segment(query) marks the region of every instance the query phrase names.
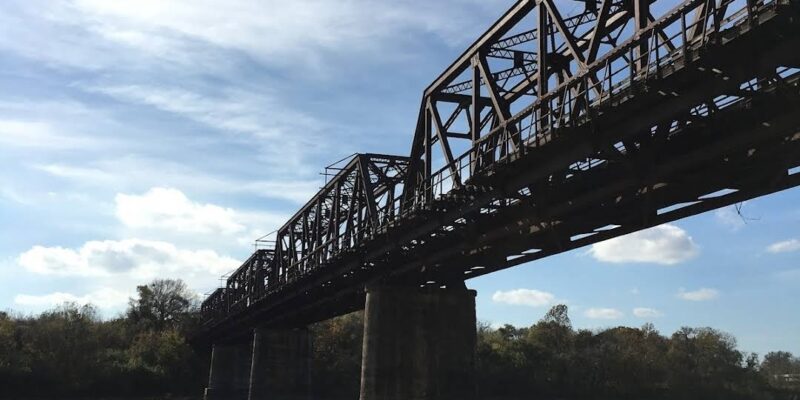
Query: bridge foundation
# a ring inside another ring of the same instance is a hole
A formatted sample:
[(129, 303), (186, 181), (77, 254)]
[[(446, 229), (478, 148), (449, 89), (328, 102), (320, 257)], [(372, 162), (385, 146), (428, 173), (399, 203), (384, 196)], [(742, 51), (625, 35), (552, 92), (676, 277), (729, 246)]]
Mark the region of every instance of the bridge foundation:
[(211, 364), (209, 374), (209, 382), (205, 392), (204, 400), (242, 400), (247, 398), (249, 383), (251, 352), (250, 343), (238, 343), (236, 344), (215, 344), (212, 349)]
[(365, 314), (360, 400), (475, 400), (474, 373), (476, 334), (475, 299), (476, 291), (467, 289), (462, 283), (454, 287), (421, 289), (417, 287), (380, 286), (368, 287)]
[(310, 344), (308, 328), (297, 329), (255, 329), (253, 337), (253, 347), (252, 366), (250, 376), (250, 385), (249, 400), (308, 400), (310, 396)]

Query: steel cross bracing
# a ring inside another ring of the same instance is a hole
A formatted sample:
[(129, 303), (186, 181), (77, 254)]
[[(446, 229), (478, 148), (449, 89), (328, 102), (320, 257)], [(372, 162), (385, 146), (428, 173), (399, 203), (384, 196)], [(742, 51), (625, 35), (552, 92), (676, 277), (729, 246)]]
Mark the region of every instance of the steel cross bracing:
[(363, 307), (363, 285), (379, 280), (421, 285), (444, 285), (800, 184), (800, 18), (798, 0), (688, 0), (670, 9), (648, 0), (583, 2), (583, 12), (565, 18), (551, 0), (519, 1), (424, 91), (410, 156), (357, 155), (275, 234), (272, 246), (258, 251), (203, 303), (205, 336), (221, 338), (238, 334), (238, 328), (266, 324), (309, 323)]
[(373, 154), (357, 154), (339, 170), (312, 199), (276, 232), (261, 239), (257, 243), (268, 248), (258, 249), (247, 261), (227, 278), (226, 286), (211, 293), (200, 309), (203, 314), (214, 319), (245, 310), (261, 300), (302, 277), (310, 274), (327, 263), (360, 247), (366, 239), (382, 232), (388, 222), (393, 220), (398, 207), (399, 195), (408, 165), (408, 157)]

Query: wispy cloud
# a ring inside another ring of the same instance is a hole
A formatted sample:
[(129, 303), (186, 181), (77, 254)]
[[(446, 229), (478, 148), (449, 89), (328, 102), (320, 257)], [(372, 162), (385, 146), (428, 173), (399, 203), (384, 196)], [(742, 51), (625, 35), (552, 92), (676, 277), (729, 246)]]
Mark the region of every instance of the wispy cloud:
[(715, 289), (709, 288), (702, 288), (692, 291), (685, 291), (685, 289), (680, 289), (677, 295), (678, 298), (689, 301), (706, 301), (716, 299), (719, 295), (719, 291)]
[(54, 150), (57, 149), (71, 149), (93, 147), (98, 143), (93, 138), (70, 135), (65, 135), (59, 132), (46, 122), (38, 121), (32, 121), (0, 119), (0, 145), (16, 147), (23, 147)]
[(161, 160), (147, 157), (129, 156), (112, 159), (95, 161), (87, 165), (79, 165), (60, 163), (40, 164), (32, 165), (32, 168), (60, 178), (69, 180), (81, 186), (90, 186), (114, 190), (118, 192), (147, 190), (152, 187), (182, 187), (197, 193), (236, 194), (244, 194), (267, 198), (288, 200), (297, 203), (303, 203), (311, 198), (317, 191), (322, 183), (321, 179), (281, 176), (274, 179), (248, 179), (247, 175), (236, 173), (221, 175), (199, 169), (194, 165)]
[(362, 0), (310, 0), (302, 2), (233, 0), (222, 3), (210, 0), (177, 0), (166, 2), (153, 0), (119, 1), (85, 0), (63, 0), (51, 2), (45, 10), (25, 1), (11, 0), (3, 3), (5, 10), (0, 15), (0, 47), (52, 65), (94, 70), (118, 68), (141, 70), (143, 65), (174, 65), (179, 68), (215, 70), (230, 63), (231, 53), (255, 60), (265, 65), (294, 68), (304, 72), (327, 69), (339, 53), (362, 58), (380, 50), (380, 61), (405, 56), (414, 36), (424, 33), (451, 45), (462, 45), (469, 42), (487, 25), (486, 18), (500, 15), (508, 3), (503, 1), (419, 2), (404, 0), (385, 2)]
[[(391, 2), (310, 0), (300, 3), (293, 2), (234, 0), (222, 4), (209, 0), (159, 2), (154, 0), (125, 1), (77, 0), (71, 4), (76, 13), (70, 16), (87, 24), (106, 39), (145, 49), (162, 49), (161, 53), (180, 53), (182, 47), (194, 41), (200, 41), (216, 47), (238, 51), (267, 63), (283, 63), (301, 61), (307, 64), (319, 64), (320, 53), (337, 51), (345, 48), (351, 51), (370, 51), (377, 48), (379, 43), (391, 42), (400, 43), (396, 35), (405, 32), (429, 32), (451, 42), (460, 42), (472, 36), (464, 32), (460, 20), (475, 20), (475, 6), (481, 3), (462, 3), (460, 7), (452, 7), (452, 3), (396, 1)], [(185, 43), (176, 43), (175, 38), (185, 38)]]
[(45, 309), (60, 305), (66, 302), (76, 303), (82, 305), (87, 304), (91, 304), (103, 309), (115, 309), (125, 305), (128, 301), (129, 297), (128, 293), (110, 288), (101, 288), (79, 296), (71, 293), (61, 292), (55, 292), (41, 295), (21, 294), (16, 295), (13, 300), (15, 304), (35, 309)]
[(774, 254), (779, 253), (792, 252), (800, 250), (800, 240), (796, 239), (791, 239), (789, 240), (781, 241), (770, 245), (767, 247), (767, 251)]
[(104, 94), (122, 102), (145, 105), (203, 125), (228, 137), (229, 144), (243, 144), (259, 150), (259, 165), (271, 170), (296, 175), (309, 172), (308, 165), (310, 158), (323, 152), (337, 152), (343, 143), (331, 141), (331, 137), (321, 133), (336, 130), (330, 123), (319, 119), (286, 104), (286, 100), (263, 89), (259, 94), (235, 88), (224, 89), (215, 93), (204, 90), (163, 85), (159, 86), (123, 85), (119, 86), (95, 86), (85, 88), (91, 92)]
[(34, 165), (33, 168), (57, 177), (75, 180), (83, 183), (103, 185), (111, 184), (120, 178), (111, 173), (99, 169), (79, 167), (75, 166), (60, 164), (49, 164), (45, 165)]
[(555, 301), (555, 297), (552, 293), (531, 289), (513, 289), (515, 290), (503, 291), (496, 291), (492, 296), (492, 301), (494, 302), (513, 305), (520, 305), (534, 307), (546, 306), (551, 304)]
[(655, 318), (663, 316), (663, 313), (655, 309), (651, 308), (642, 307), (638, 307), (633, 309), (633, 315), (639, 318)]
[(688, 233), (675, 225), (666, 224), (602, 242), (593, 245), (589, 251), (594, 258), (602, 262), (619, 263), (633, 262), (642, 263), (653, 263), (667, 265), (672, 265), (689, 260), (699, 254), (699, 248)]
[(592, 319), (615, 320), (625, 317), (623, 312), (613, 308), (590, 308), (583, 312), (585, 317)]
[(19, 193), (14, 189), (10, 187), (2, 187), (0, 190), (0, 199), (6, 199), (18, 204), (27, 205), (31, 203), (31, 201), (23, 195)]
[(130, 85), (122, 86), (106, 86), (88, 87), (87, 90), (108, 95), (118, 100), (152, 106), (160, 110), (180, 115), (224, 132), (251, 134), (260, 139), (291, 139), (282, 136), (292, 133), (303, 132), (303, 137), (310, 141), (309, 135), (313, 135), (326, 128), (322, 122), (310, 116), (286, 107), (275, 96), (269, 96), (262, 92), (258, 94), (237, 89), (230, 89), (220, 94), (201, 93), (183, 88), (177, 87)]

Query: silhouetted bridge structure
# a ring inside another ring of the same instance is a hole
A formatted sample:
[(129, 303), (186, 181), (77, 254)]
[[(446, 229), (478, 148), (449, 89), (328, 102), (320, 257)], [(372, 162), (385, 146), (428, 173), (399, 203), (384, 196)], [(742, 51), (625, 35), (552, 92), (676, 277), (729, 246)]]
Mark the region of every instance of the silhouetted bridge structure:
[(466, 289), (463, 280), (798, 185), (800, 179), (800, 3), (796, 0), (693, 0), (665, 5), (666, 0), (582, 0), (582, 12), (564, 17), (552, 0), (519, 0), (425, 90), (409, 156), (359, 154), (343, 164), (310, 201), (260, 246), (202, 305), (204, 324), (198, 337), (214, 344), (208, 398), (308, 398), (308, 324), (366, 307), (361, 399), (468, 399), (476, 396), (470, 383), (475, 335), (474, 292)]

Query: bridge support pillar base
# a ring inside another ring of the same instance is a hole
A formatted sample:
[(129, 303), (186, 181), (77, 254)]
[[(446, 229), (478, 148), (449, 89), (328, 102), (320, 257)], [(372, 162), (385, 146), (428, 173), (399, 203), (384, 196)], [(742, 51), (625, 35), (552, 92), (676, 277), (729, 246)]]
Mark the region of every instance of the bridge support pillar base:
[(476, 335), (475, 299), (476, 292), (461, 285), (442, 289), (389, 286), (368, 287), (365, 313), (360, 400), (475, 400), (474, 372)]
[(212, 349), (211, 364), (209, 375), (209, 383), (204, 396), (204, 400), (243, 400), (247, 398), (251, 356), (251, 349), (248, 342), (243, 344), (215, 344)]
[(253, 351), (249, 400), (264, 400), (268, 399), (293, 400), (310, 400), (310, 358), (311, 354), (308, 328), (297, 329), (255, 329), (253, 339)]

